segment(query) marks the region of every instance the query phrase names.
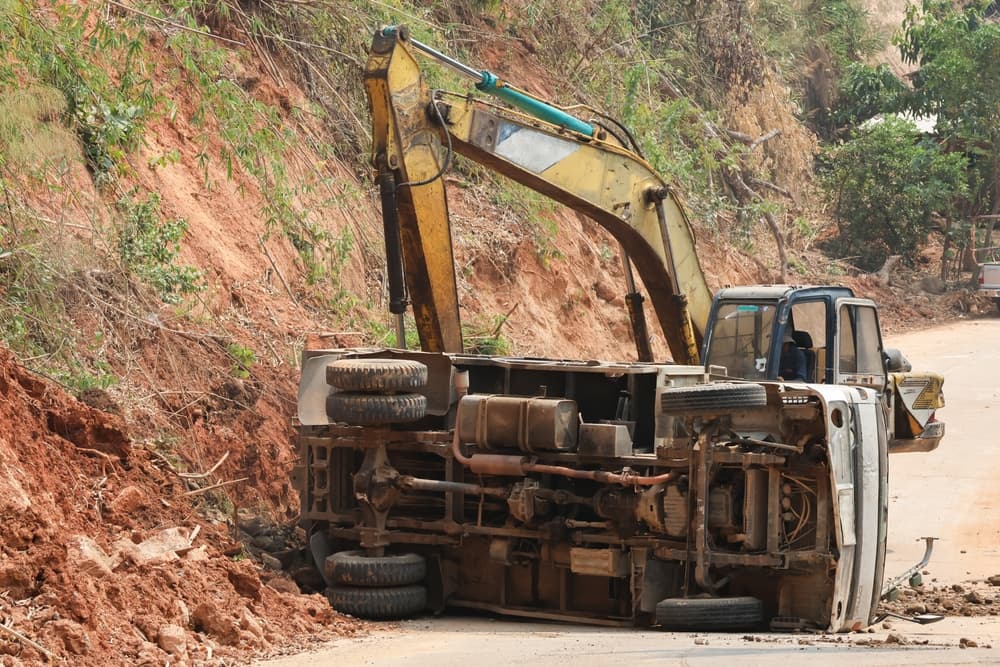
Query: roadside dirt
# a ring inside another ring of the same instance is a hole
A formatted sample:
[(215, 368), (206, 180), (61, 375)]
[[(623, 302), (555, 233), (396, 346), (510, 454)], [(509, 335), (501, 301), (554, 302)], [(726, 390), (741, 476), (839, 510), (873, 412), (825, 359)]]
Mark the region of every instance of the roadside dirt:
[(362, 624), (336, 615), (320, 595), (302, 595), (295, 583), (282, 572), (263, 570), (249, 558), (223, 524), (204, 519), (195, 508), (200, 495), (189, 495), (181, 477), (150, 451), (133, 447), (121, 417), (90, 407), (21, 368), (6, 351), (0, 350), (0, 520), (3, 536), (0, 547), (0, 621), (13, 632), (0, 632), (0, 663), (6, 667), (41, 663), (46, 655), (14, 636), (15, 632), (74, 665), (150, 665), (237, 661), (250, 656), (358, 632)]

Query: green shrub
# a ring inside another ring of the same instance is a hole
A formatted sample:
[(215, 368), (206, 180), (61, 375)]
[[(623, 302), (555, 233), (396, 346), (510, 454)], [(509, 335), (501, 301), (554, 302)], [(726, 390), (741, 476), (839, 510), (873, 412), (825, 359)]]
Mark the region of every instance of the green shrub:
[(920, 136), (912, 122), (888, 116), (884, 121), (858, 131), (848, 142), (825, 150), (826, 169), (822, 181), (831, 202), (840, 228), (840, 234), (831, 244), (831, 249), (843, 255), (857, 257), (860, 268), (871, 271), (877, 269), (890, 254), (897, 254), (911, 262), (924, 244), (931, 229), (933, 214), (949, 217), (967, 190), (965, 183), (966, 158), (958, 153), (943, 153), (936, 143)]
[(175, 264), (180, 252), (180, 242), (187, 230), (187, 221), (181, 218), (161, 220), (158, 194), (151, 193), (144, 199), (136, 199), (138, 193), (134, 191), (118, 200), (116, 207), (120, 215), (117, 225), (116, 234), (118, 257), (126, 269), (134, 273), (153, 287), (166, 303), (178, 303), (183, 296), (199, 291), (203, 286), (200, 272), (192, 266)]

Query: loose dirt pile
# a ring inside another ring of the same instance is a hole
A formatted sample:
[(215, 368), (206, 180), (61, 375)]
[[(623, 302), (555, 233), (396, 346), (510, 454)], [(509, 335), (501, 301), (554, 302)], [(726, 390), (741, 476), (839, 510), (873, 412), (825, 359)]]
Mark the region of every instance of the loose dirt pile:
[(226, 524), (209, 522), (197, 514), (183, 479), (162, 460), (145, 449), (132, 447), (123, 419), (76, 400), (18, 366), (7, 351), (0, 349), (0, 616), (0, 665), (35, 664), (56, 655), (75, 665), (216, 664), (239, 661), (299, 642), (317, 641), (358, 631), (360, 624), (333, 613), (323, 596), (301, 594), (296, 583), (281, 572), (277, 558), (269, 559), (274, 569), (261, 569), (246, 553)]
[(906, 615), (925, 614), (934, 614), (948, 616), (1000, 616), (1000, 574), (989, 577), (986, 581), (973, 581), (960, 584), (926, 584), (916, 588), (902, 589), (898, 601), (884, 603), (883, 607), (889, 611)]

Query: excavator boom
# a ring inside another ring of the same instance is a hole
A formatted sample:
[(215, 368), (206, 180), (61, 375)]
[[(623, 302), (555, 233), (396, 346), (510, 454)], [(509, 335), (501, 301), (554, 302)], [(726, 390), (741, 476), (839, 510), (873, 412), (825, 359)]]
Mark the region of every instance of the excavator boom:
[[(398, 234), (410, 298), (422, 347), (429, 351), (461, 351), (461, 331), (446, 197), (441, 177), (455, 151), (593, 219), (616, 238), (627, 257), (626, 274), (633, 263), (645, 287), (674, 361), (699, 364), (699, 350), (711, 305), (711, 295), (697, 259), (694, 235), (683, 208), (668, 185), (639, 154), (601, 125), (567, 121), (573, 117), (484, 73), (480, 88), (503, 92), (503, 99), (526, 100), (521, 106), (531, 113), (497, 107), (471, 96), (454, 96), (433, 92), (425, 85), (405, 28), (380, 31), (374, 38), (364, 77), (373, 119), (373, 160), (384, 181), (390, 172), (395, 186), (396, 211), (386, 214), (387, 244)], [(629, 304), (641, 360), (649, 355), (640, 299), (631, 298)]]

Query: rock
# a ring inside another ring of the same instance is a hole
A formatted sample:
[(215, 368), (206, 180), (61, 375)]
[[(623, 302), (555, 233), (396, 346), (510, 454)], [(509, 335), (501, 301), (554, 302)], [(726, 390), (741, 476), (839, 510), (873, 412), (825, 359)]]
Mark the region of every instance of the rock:
[(191, 618), (195, 630), (204, 632), (213, 636), (223, 644), (234, 645), (239, 642), (240, 632), (237, 623), (230, 617), (216, 607), (214, 603), (205, 601), (199, 604), (192, 613)]
[(183, 599), (177, 598), (175, 601), (175, 605), (180, 623), (181, 627), (187, 627), (190, 623), (190, 611), (187, 605)]
[(971, 591), (965, 595), (965, 600), (971, 603), (976, 604), (983, 604), (983, 598), (975, 591)]
[(960, 648), (978, 648), (978, 643), (974, 640), (962, 637), (959, 642)]
[(615, 300), (618, 295), (614, 289), (606, 283), (602, 282), (597, 282), (592, 286), (597, 297), (604, 301), (609, 303)]
[(45, 627), (50, 630), (58, 637), (66, 651), (71, 654), (78, 655), (83, 655), (89, 653), (91, 649), (91, 644), (90, 639), (84, 627), (74, 621), (66, 619), (61, 619), (52, 622)]
[(882, 627), (884, 629), (893, 629), (893, 625), (888, 621), (884, 621), (886, 622), (883, 622)]
[(69, 542), (69, 559), (75, 566), (78, 573), (97, 578), (102, 578), (111, 574), (114, 564), (113, 560), (92, 538), (85, 536), (77, 536)]
[(281, 561), (270, 554), (266, 552), (261, 552), (260, 556), (263, 566), (268, 569), (276, 571), (280, 571), (282, 567)]
[(995, 575), (991, 576), (987, 579), (987, 583), (993, 586), (1000, 586), (1000, 573)]
[(941, 604), (942, 608), (949, 611), (955, 609), (955, 604), (952, 600), (948, 599), (944, 599)]
[(296, 595), (302, 593), (295, 581), (283, 576), (276, 576), (267, 581), (267, 585), (278, 592)]
[(186, 654), (187, 650), (187, 634), (184, 628), (173, 624), (167, 624), (159, 628), (157, 634), (157, 644), (162, 650), (171, 655), (178, 656), (182, 656)]
[(132, 485), (124, 487), (111, 501), (107, 508), (119, 515), (129, 515), (133, 514), (138, 510), (146, 506), (146, 500), (142, 491), (139, 487)]
[(244, 609), (241, 620), (241, 624), (242, 628), (258, 639), (264, 639), (264, 629), (259, 619), (248, 609)]
[(694, 644), (697, 645), (708, 645), (708, 641), (706, 638), (700, 637), (696, 637), (694, 640)]
[(958, 584), (953, 584), (951, 588), (952, 591), (958, 593), (963, 593), (965, 592), (965, 588)]
[(906, 645), (910, 643), (906, 638), (898, 634), (894, 633), (890, 633), (885, 639), (885, 643), (888, 644)]
[(192, 530), (185, 527), (173, 527), (160, 530), (138, 544), (127, 538), (122, 538), (115, 542), (115, 546), (121, 556), (126, 557), (139, 565), (146, 564), (154, 564), (176, 560), (180, 559), (176, 552), (191, 548), (191, 542)]
[(905, 612), (908, 615), (916, 615), (923, 614), (927, 613), (927, 609), (925, 604), (919, 603), (911, 604), (906, 607)]
[(193, 548), (184, 555), (184, 560), (194, 562), (205, 561), (209, 560), (207, 545), (200, 545), (200, 546)]
[(256, 600), (260, 600), (260, 589), (262, 584), (256, 572), (250, 571), (230, 571), (227, 574), (229, 580), (235, 590), (242, 596)]

